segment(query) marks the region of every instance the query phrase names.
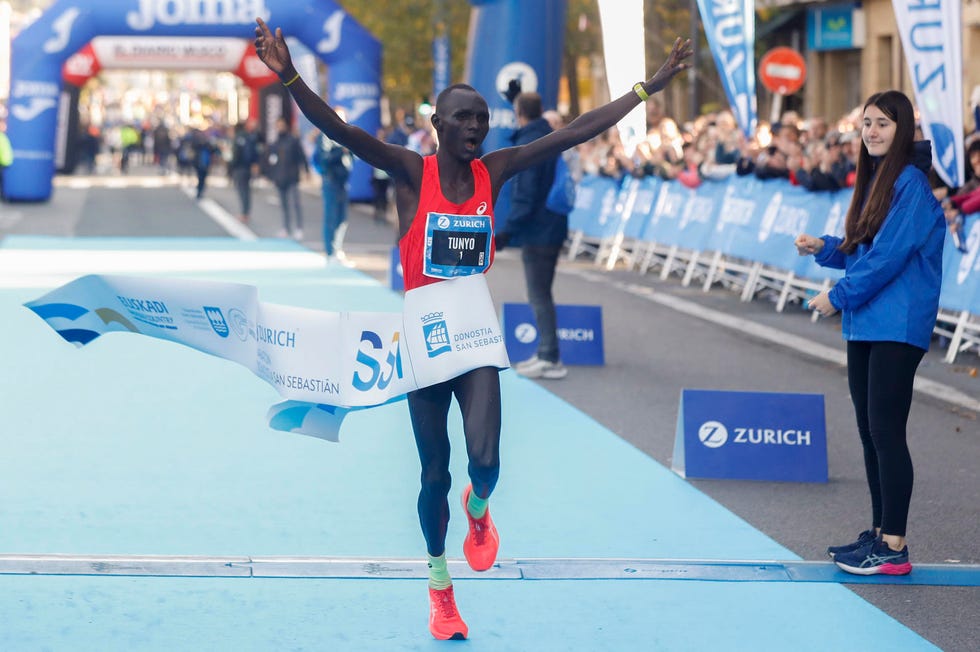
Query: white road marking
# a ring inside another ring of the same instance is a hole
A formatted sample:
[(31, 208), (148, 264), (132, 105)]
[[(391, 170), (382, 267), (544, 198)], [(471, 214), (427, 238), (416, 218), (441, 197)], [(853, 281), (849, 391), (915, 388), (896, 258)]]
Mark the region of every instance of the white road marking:
[[(258, 236), (246, 225), (242, 223), (212, 199), (206, 197), (196, 202), (200, 209), (227, 232), (232, 236), (242, 240), (252, 241), (258, 239)], [(190, 198), (194, 198), (196, 194), (196, 190), (189, 187), (181, 187), (182, 192)]]

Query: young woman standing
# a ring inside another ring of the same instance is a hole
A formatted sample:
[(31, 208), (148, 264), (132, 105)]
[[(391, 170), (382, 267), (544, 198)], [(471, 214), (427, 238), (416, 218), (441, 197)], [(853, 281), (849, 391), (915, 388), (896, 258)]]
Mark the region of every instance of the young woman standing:
[(831, 289), (812, 298), (808, 305), (826, 317), (841, 310), (843, 336), (847, 343), (848, 382), (862, 445), (872, 507), (872, 526), (850, 544), (827, 548), (838, 566), (849, 573), (904, 575), (911, 571), (905, 537), (913, 480), (913, 467), (905, 436), (916, 370), (928, 347), (938, 311), (945, 223), (943, 212), (932, 193), (925, 174), (931, 164), (931, 144), (927, 141), (914, 142), (915, 120), (911, 101), (901, 92), (887, 91), (871, 96), (864, 107), (862, 137), (854, 194), (845, 221), (845, 237), (799, 235), (795, 242), (800, 255), (815, 255), (818, 265), (845, 269), (845, 276)]

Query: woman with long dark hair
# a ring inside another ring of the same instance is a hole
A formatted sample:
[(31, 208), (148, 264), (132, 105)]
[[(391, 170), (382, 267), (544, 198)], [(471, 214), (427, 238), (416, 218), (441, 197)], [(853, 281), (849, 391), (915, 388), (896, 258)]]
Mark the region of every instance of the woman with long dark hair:
[(815, 255), (818, 265), (845, 269), (845, 274), (834, 287), (815, 296), (808, 305), (826, 317), (841, 310), (843, 335), (847, 345), (848, 382), (863, 450), (872, 508), (872, 525), (852, 543), (827, 549), (839, 567), (850, 573), (904, 575), (911, 571), (905, 537), (913, 480), (913, 467), (905, 435), (916, 370), (929, 345), (938, 310), (945, 223), (942, 209), (932, 193), (926, 175), (931, 163), (931, 144), (927, 141), (914, 142), (915, 120), (911, 101), (899, 91), (887, 91), (870, 96), (864, 107), (861, 148), (853, 197), (846, 217), (844, 237), (799, 235), (795, 243), (800, 255)]

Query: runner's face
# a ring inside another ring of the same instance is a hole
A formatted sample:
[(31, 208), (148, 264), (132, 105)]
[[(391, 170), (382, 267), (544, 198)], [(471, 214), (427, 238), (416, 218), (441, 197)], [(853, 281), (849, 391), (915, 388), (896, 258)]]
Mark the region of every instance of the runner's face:
[(471, 160), (476, 158), (489, 129), (489, 109), (484, 99), (476, 92), (461, 89), (452, 91), (438, 111), (435, 124), (439, 139), (440, 147), (444, 147), (453, 155), (464, 160)]

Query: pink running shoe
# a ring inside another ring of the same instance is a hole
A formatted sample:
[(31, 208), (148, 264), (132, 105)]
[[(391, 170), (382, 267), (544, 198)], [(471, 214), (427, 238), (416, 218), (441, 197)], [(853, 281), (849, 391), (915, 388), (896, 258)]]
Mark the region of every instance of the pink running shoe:
[(449, 587), (441, 590), (429, 588), (430, 608), (429, 629), (434, 638), (441, 640), (462, 640), (467, 638), (468, 628), (460, 616), (455, 603), (453, 587)]
[(490, 568), (495, 562), (499, 546), (499, 536), (490, 515), (489, 507), (482, 518), (477, 519), (470, 515), (467, 506), (469, 497), (473, 487), (469, 484), (462, 494), (462, 502), (468, 522), (468, 532), (463, 545), (464, 555), (470, 567), (476, 571), (484, 571)]

